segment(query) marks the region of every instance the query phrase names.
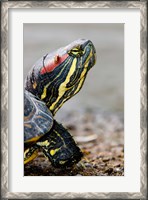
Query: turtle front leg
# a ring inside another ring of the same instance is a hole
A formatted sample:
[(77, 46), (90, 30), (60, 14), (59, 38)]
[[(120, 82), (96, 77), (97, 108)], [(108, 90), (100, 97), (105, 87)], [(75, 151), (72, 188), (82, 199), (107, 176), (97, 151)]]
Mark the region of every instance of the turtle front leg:
[(36, 144), (36, 146), (40, 147), (45, 155), (50, 160), (53, 165), (53, 166), (61, 168), (64, 167), (72, 166), (74, 164), (80, 161), (83, 155), (80, 149), (76, 144), (74, 140), (68, 131), (60, 124), (59, 124), (54, 120), (53, 126), (52, 129), (41, 138), (40, 138)]

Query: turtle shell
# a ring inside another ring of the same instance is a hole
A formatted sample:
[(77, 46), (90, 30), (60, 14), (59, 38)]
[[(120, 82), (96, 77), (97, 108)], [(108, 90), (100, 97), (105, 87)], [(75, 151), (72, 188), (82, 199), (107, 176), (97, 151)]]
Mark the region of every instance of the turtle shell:
[(32, 94), (26, 90), (25, 89), (24, 96), (24, 139), (25, 143), (28, 142), (36, 141), (38, 139), (50, 130), (53, 124), (53, 118), (52, 114), (48, 108), (47, 108), (46, 104), (37, 97)]

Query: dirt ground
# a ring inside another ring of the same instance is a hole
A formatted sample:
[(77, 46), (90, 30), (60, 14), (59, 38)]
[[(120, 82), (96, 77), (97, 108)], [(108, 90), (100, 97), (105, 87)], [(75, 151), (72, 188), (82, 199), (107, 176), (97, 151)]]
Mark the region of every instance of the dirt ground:
[(66, 127), (74, 138), (78, 145), (81, 149), (84, 155), (84, 156), (80, 162), (71, 168), (63, 169), (54, 168), (48, 160), (49, 159), (45, 158), (42, 152), (39, 152), (37, 157), (32, 161), (24, 166), (24, 175), (27, 176), (124, 176), (124, 124), (123, 117), (118, 114), (106, 113), (101, 112), (97, 111), (91, 111), (87, 110), (89, 111), (75, 112), (68, 114), (65, 113), (60, 122)]

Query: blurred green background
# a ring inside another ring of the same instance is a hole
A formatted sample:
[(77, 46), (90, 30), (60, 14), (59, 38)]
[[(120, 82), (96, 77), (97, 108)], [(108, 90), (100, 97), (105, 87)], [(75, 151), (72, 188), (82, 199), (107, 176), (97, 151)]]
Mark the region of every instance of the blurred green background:
[(24, 62), (24, 80), (29, 70), (36, 61), (45, 54), (68, 44), (77, 39), (81, 38), (90, 39), (94, 44), (96, 48), (97, 54), (97, 62), (95, 66), (90, 70), (88, 74), (85, 82), (80, 92), (75, 96), (64, 104), (62, 108), (58, 112), (56, 116), (57, 118), (62, 116), (62, 113), (66, 112), (70, 112), (76, 110), (86, 109), (93, 110), (100, 110), (110, 112), (114, 112), (119, 113), (123, 115), (124, 111), (124, 24), (98, 24), (94, 23), (90, 24), (48, 24), (24, 24)]

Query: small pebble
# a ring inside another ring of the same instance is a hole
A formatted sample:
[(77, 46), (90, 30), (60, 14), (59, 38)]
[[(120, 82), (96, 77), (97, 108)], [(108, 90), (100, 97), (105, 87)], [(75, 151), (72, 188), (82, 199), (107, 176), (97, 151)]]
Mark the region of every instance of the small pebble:
[(109, 168), (104, 171), (107, 172), (109, 174), (111, 174), (113, 172), (113, 168)]
[(98, 167), (95, 163), (93, 166), (94, 168), (98, 168)]
[(108, 164), (105, 163), (99, 163), (99, 166), (104, 167)]
[(88, 163), (85, 163), (85, 167), (93, 167), (92, 164)]
[(112, 165), (115, 167), (120, 167), (120, 163), (116, 163)]
[(122, 170), (120, 168), (116, 168), (115, 167), (114, 172), (120, 172)]
[(105, 162), (109, 161), (111, 159), (108, 157), (104, 157), (103, 160)]

